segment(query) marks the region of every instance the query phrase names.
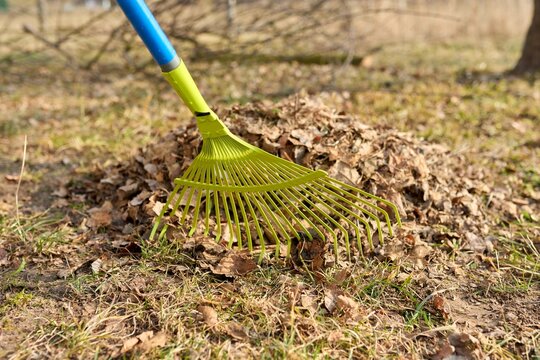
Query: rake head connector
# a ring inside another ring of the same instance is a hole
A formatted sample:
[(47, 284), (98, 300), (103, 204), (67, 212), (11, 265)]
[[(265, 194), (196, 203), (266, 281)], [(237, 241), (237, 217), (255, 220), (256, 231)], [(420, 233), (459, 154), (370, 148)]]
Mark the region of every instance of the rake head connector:
[[(400, 218), (396, 206), (388, 201), (359, 189), (329, 177), (325, 171), (309, 169), (273, 155), (250, 144), (231, 133), (213, 112), (196, 118), (203, 137), (202, 149), (181, 178), (174, 179), (175, 186), (156, 221), (150, 238), (154, 237), (164, 216), (176, 217), (181, 225), (190, 225), (190, 236), (199, 230), (206, 236), (214, 235), (217, 242), (225, 238), (224, 227), (227, 232), (228, 246), (246, 247), (251, 251), (256, 243), (261, 249), (261, 254), (265, 253), (266, 238), (276, 245), (278, 255), (281, 242), (286, 242), (289, 255), (293, 237), (300, 239), (300, 232), (312, 239), (313, 235), (325, 239), (331, 236), (335, 255), (338, 255), (339, 240), (343, 241), (347, 254), (351, 253), (350, 233), (355, 237), (357, 248), (362, 251), (362, 238), (373, 249), (374, 232), (382, 244), (384, 227), (392, 237), (391, 215), (400, 226)], [(163, 237), (168, 227), (166, 224), (159, 235)]]

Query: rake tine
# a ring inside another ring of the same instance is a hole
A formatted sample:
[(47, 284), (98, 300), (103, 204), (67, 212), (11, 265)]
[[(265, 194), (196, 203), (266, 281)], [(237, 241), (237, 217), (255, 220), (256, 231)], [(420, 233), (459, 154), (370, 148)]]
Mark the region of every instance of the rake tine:
[[(192, 227), (189, 233), (188, 232), (188, 236), (191, 236), (196, 232), (197, 228), (197, 224), (199, 216), (199, 211), (202, 198), (203, 191), (199, 189), (197, 196), (196, 206), (195, 206), (193, 219), (192, 222)], [(204, 167), (204, 169), (202, 172), (201, 179), (198, 181), (205, 182), (206, 178), (208, 173), (208, 168)], [(186, 206), (187, 207), (189, 206), (189, 202)]]
[[(248, 207), (249, 210), (253, 219), (254, 223), (261, 247), (261, 254), (259, 260), (260, 262), (262, 259), (263, 255), (265, 252), (265, 246), (264, 235), (262, 230), (260, 226), (258, 218), (252, 204), (252, 199), (247, 195), (249, 194), (245, 193), (243, 195), (246, 200)], [(251, 241), (249, 244), (248, 242), (248, 246), (252, 251), (252, 246)]]
[[(311, 220), (301, 211), (290, 201), (289, 201), (296, 211), (301, 216), (311, 225), (313, 229), (317, 232), (321, 239), (325, 238), (325, 236)], [(290, 189), (282, 189), (282, 190), (287, 192), (289, 196), (289, 197), (286, 198), (292, 197), (303, 207), (308, 211), (308, 213), (316, 218), (319, 223), (324, 223), (321, 219), (314, 214), (310, 209), (304, 206), (303, 206), (302, 202), (298, 199), (297, 195), (291, 193)], [(309, 231), (302, 224), (302, 228), (306, 231), (306, 233), (311, 240), (313, 238), (312, 237)], [(329, 227), (326, 229), (333, 233), (331, 229)], [(274, 170), (276, 170), (275, 166), (273, 166)]]
[[(335, 253), (337, 257), (337, 236), (327, 224), (317, 215), (308, 207), (305, 205), (303, 201), (298, 202), (302, 208), (304, 208), (307, 213), (308, 213), (320, 224), (330, 233), (331, 233), (334, 240), (334, 250), (336, 250), (336, 252)], [(293, 191), (298, 194), (296, 195), (306, 200), (307, 200), (296, 188), (292, 188), (291, 191)], [(324, 239), (325, 237), (319, 230), (319, 234), (322, 235), (321, 238)], [(314, 228), (317, 229), (316, 225)]]
[[(179, 223), (183, 225), (186, 218), (193, 195), (195, 193), (196, 189), (190, 186), (190, 190), (189, 195), (186, 201)], [(194, 175), (192, 180), (197, 181), (199, 181), (200, 178), (202, 173), (202, 168), (198, 167)], [(182, 193), (177, 202), (178, 205), (175, 204), (175, 209), (172, 214), (174, 214), (180, 205), (181, 202), (183, 198), (184, 193)]]
[[(370, 226), (368, 222), (363, 218), (338, 202), (323, 192), (315, 188), (311, 189), (316, 192), (320, 196), (351, 216), (355, 217), (359, 221), (363, 224), (366, 229), (367, 234), (368, 238), (368, 242), (372, 245)], [(346, 217), (336, 212), (343, 219), (348, 223), (353, 226), (356, 236), (359, 249), (361, 253), (363, 252), (361, 244), (360, 235), (360, 230), (356, 224), (355, 224)], [(319, 186), (319, 184), (315, 184)]]
[(168, 197), (157, 218), (156, 219), (149, 238), (151, 242), (152, 241), (155, 235), (160, 223), (170, 204), (172, 200), (178, 191), (181, 185), (177, 184), (174, 188), (170, 195)]
[[(382, 244), (383, 239), (382, 230), (381, 226), (380, 221), (376, 215), (365, 209), (358, 206), (351, 201), (341, 196), (341, 199), (350, 205), (356, 208), (376, 221), (379, 240)], [(349, 195), (365, 205), (383, 213), (387, 222), (391, 235), (391, 226), (387, 212), (383, 209), (365, 200), (358, 197), (348, 194)], [(343, 190), (330, 183), (329, 183), (328, 178), (321, 180), (324, 184), (331, 188), (336, 196), (340, 196), (338, 192), (343, 192)], [(353, 190), (357, 189), (353, 187), (333, 179), (330, 179), (344, 186)], [(374, 248), (372, 240), (371, 231), (369, 231), (368, 240), (373, 251)], [(376, 198), (374, 195), (368, 194), (372, 197)], [(323, 188), (327, 190), (324, 186)]]
[[(352, 197), (357, 201), (373, 209), (375, 209), (379, 212), (382, 213), (385, 218), (387, 226), (389, 230), (389, 235), (392, 236), (392, 231), (388, 213), (383, 209), (378, 206), (358, 197), (346, 192), (344, 192), (338, 187), (330, 183), (326, 179), (322, 181), (333, 190), (336, 196), (341, 196), (342, 200), (346, 202), (350, 205), (358, 209), (370, 217), (375, 221), (377, 225), (377, 229), (379, 237), (381, 244), (383, 243), (383, 240), (381, 224), (379, 218), (374, 214), (366, 209), (362, 208), (355, 204), (351, 201), (340, 195), (336, 190), (337, 190)], [(355, 190), (355, 188), (344, 183), (339, 182), (336, 180), (339, 184), (344, 186), (352, 190)]]
[[(296, 217), (293, 212), (291, 212), (288, 206), (283, 203), (282, 196), (288, 202), (290, 206), (306, 220), (313, 228), (317, 230), (322, 239), (324, 236), (313, 223), (310, 219), (303, 214), (290, 199), (292, 196), (296, 201), (300, 202), (294, 195), (289, 192), (289, 197), (284, 196), (282, 190), (277, 190), (276, 192), (272, 192), (273, 197), (275, 198), (292, 219), (295, 219)], [(307, 236), (312, 240), (312, 236), (311, 234), (301, 221), (296, 220), (296, 222), (302, 229)], [(298, 232), (285, 216), (283, 217), (288, 223), (294, 233), (296, 238), (300, 239)], [(287, 255), (290, 255), (291, 251), (292, 244), (289, 238), (288, 240), (287, 247)], [(272, 181), (276, 182), (275, 177), (268, 173), (268, 175)], [(283, 215), (280, 210), (281, 215)], [(278, 195), (282, 195), (281, 197)]]
[[(251, 204), (250, 196), (245, 193), (242, 194), (246, 200), (251, 214), (254, 220), (255, 226), (260, 239), (264, 243), (262, 232), (259, 226), (258, 220), (256, 215)], [(248, 180), (244, 177), (243, 172), (238, 167), (233, 165), (235, 168), (232, 173), (237, 179), (239, 184), (244, 185), (253, 185), (253, 183)], [(248, 247), (251, 251), (252, 245), (248, 219), (246, 215), (244, 207), (239, 197), (239, 202), (245, 221), (245, 226), (247, 230), (248, 236)]]
[[(236, 208), (235, 197), (238, 193), (234, 194), (232, 192), (229, 196), (235, 224), (237, 239), (239, 248), (242, 249), (241, 229), (240, 226), (238, 214)], [(229, 186), (240, 186), (240, 183), (236, 184), (234, 177), (234, 171), (230, 171), (229, 164), (225, 163), (224, 165), (224, 169), (227, 168), (226, 172), (231, 174), (232, 179), (231, 179), (232, 184), (229, 184), (229, 180), (225, 179), (225, 183)], [(232, 246), (232, 237), (228, 245)]]
[[(258, 219), (253, 208), (251, 204), (250, 196), (246, 193), (241, 194), (246, 201), (249, 211), (253, 219), (257, 234), (260, 240), (263, 252), (260, 254), (262, 255), (264, 251), (264, 240), (262, 231), (259, 225)], [(252, 248), (252, 242), (251, 235), (249, 227), (249, 221), (247, 216), (243, 205), (243, 201), (241, 201), (239, 193), (237, 193), (239, 201), (245, 222), (245, 226), (247, 234), (248, 240), (248, 248), (251, 252)], [(242, 170), (233, 172), (241, 185), (249, 185), (249, 184), (244, 177)]]
[[(337, 227), (341, 230), (345, 237), (346, 247), (347, 252), (350, 257), (350, 246), (349, 242), (348, 233), (341, 224), (340, 224), (327, 213), (320, 208), (316, 206), (316, 204), (311, 201), (308, 197), (302, 194), (301, 197), (314, 208)], [(334, 252), (337, 260), (338, 254), (338, 241), (337, 236), (334, 231), (330, 230), (333, 236), (334, 244)], [(304, 189), (304, 186), (302, 186), (303, 190), (309, 193), (309, 190)], [(330, 211), (335, 211), (327, 206), (326, 206)]]
[[(234, 194), (230, 192), (228, 197), (231, 204), (231, 208), (233, 213), (234, 225), (233, 225), (231, 220), (227, 202), (225, 196), (225, 191), (222, 194), (224, 198), (224, 208), (229, 227), (230, 227), (230, 239), (228, 245), (231, 248), (234, 240), (234, 231), (236, 228), (236, 235), (238, 243), (239, 248), (242, 248), (241, 228), (240, 227), (239, 219), (234, 198)], [(227, 162), (223, 162), (221, 168), (219, 169), (223, 171), (221, 178), (225, 186), (230, 187), (234, 187), (236, 186), (234, 178), (227, 177), (227, 174), (234, 174), (230, 170)], [(226, 159), (227, 155), (224, 149), (217, 149), (218, 153)], [(231, 184), (228, 182), (231, 181)]]
[[(206, 189), (205, 199), (206, 203), (205, 218), (205, 225), (204, 236), (208, 236), (209, 235), (209, 231), (210, 225), (209, 226), (210, 217), (211, 199), (210, 194), (210, 190)], [(209, 174), (209, 178), (211, 176), (210, 172)]]
[[(401, 224), (402, 226), (400, 217), (397, 206), (391, 202), (365, 191), (347, 184), (335, 179), (328, 179), (352, 191), (357, 192), (366, 197), (373, 199), (382, 203), (390, 207), (393, 211), (397, 223), (400, 228)], [(394, 235), (393, 234), (388, 212), (385, 210), (364, 200), (362, 202), (369, 206), (376, 209), (381, 212), (384, 216), (389, 229), (390, 236)]]
[[(330, 201), (344, 211), (358, 219), (361, 223), (365, 226), (369, 243), (372, 250), (374, 249), (371, 232), (371, 227), (367, 221), (356, 213), (355, 213), (330, 197), (322, 191), (314, 189), (316, 191), (322, 196), (329, 201)], [(370, 217), (375, 219), (376, 222), (378, 219), (374, 214), (358, 206), (342, 196), (335, 192), (333, 193), (336, 197), (345, 202), (354, 208), (359, 210)], [(328, 189), (320, 184), (315, 184), (320, 187), (321, 187), (325, 190)], [(380, 225), (380, 220), (377, 224)], [(380, 226), (377, 227), (380, 228)]]
[[(288, 235), (286, 230), (283, 226), (282, 222), (277, 219), (274, 213), (270, 207), (263, 199), (263, 195), (258, 192), (253, 195), (258, 198), (261, 205), (267, 209), (273, 223), (281, 230), (282, 234), (289, 243), (291, 238)], [(245, 178), (248, 185), (261, 185), (260, 178), (255, 173), (252, 179)], [(276, 243), (276, 256), (279, 256), (280, 240), (273, 228), (271, 228), (272, 234)], [(270, 203), (275, 208), (279, 211), (279, 210), (275, 204), (265, 192), (264, 195)], [(280, 212), (282, 219), (284, 215)], [(264, 214), (264, 209), (260, 211)], [(248, 165), (246, 168), (250, 168)], [(264, 185), (264, 179), (262, 183)]]
[[(224, 213), (229, 230), (230, 234), (230, 238), (228, 246), (231, 247), (233, 239), (234, 239), (234, 232), (231, 219), (230, 216), (229, 209), (225, 192), (221, 190), (221, 196), (223, 203)], [(218, 166), (218, 171), (221, 176), (218, 176), (217, 180), (217, 184), (222, 185), (228, 185), (223, 183), (224, 175), (221, 171), (225, 169), (222, 169), (223, 163)], [(217, 225), (221, 228), (221, 222)]]
[[(218, 191), (214, 191), (214, 205), (216, 217), (216, 224), (217, 228), (216, 233), (216, 237), (215, 241), (218, 242), (220, 241), (222, 235), (221, 220), (220, 208)], [(216, 175), (218, 167), (218, 164), (214, 164), (214, 171), (212, 171), (212, 183), (217, 183), (217, 177)]]
[[(292, 230), (296, 237), (299, 237), (293, 225), (283, 213), (279, 207), (277, 206), (272, 197), (276, 198), (279, 203), (279, 200), (274, 192), (271, 192), (272, 196), (270, 196), (265, 191), (264, 196), (270, 203), (278, 214), (282, 221), (280, 221), (274, 217), (278, 222), (278, 225), (283, 232), (283, 236), (287, 239), (287, 248), (290, 249), (291, 245), (291, 239), (287, 231), (282, 224), (284, 221), (286, 225)], [(259, 174), (255, 173), (255, 178), (257, 178), (259, 184), (264, 183), (264, 179), (261, 179)], [(276, 246), (276, 256), (279, 256), (280, 251), (279, 246)]]
[[(320, 238), (324, 240), (325, 236), (309, 217), (304, 214), (304, 212), (299, 209), (292, 201), (288, 200), (290, 204), (293, 208), (304, 220), (308, 222), (312, 229), (316, 231)], [(293, 194), (289, 189), (283, 189), (282, 191), (286, 192), (288, 196), (284, 198), (287, 199), (294, 198), (300, 206), (304, 207), (301, 200), (298, 199), (297, 195)], [(302, 225), (302, 228), (306, 231), (306, 235), (308, 236), (311, 241), (313, 238), (309, 230), (307, 229)], [(321, 221), (320, 219), (317, 220)]]
[[(161, 221), (166, 212), (175, 196), (178, 192), (181, 186), (180, 184), (176, 184), (173, 190), (169, 196), (168, 196), (165, 204), (161, 210), (160, 213), (156, 219), (152, 230), (149, 238), (150, 240), (154, 240), (153, 239)], [(187, 177), (193, 172), (193, 168), (191, 167), (186, 170), (186, 172), (184, 176)], [(159, 238), (163, 235), (160, 233)]]

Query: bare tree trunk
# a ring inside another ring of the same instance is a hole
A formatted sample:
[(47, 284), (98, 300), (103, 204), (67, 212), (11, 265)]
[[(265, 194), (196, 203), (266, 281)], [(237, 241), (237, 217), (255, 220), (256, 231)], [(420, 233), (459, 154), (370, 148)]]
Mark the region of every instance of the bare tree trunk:
[(227, 28), (228, 36), (233, 39), (236, 35), (236, 26), (235, 22), (236, 14), (236, 5), (237, 1), (235, 0), (227, 0)]
[(534, 5), (533, 18), (527, 34), (520, 59), (512, 71), (514, 73), (518, 73), (535, 72), (540, 71), (540, 0), (534, 0)]
[(39, 31), (42, 32), (45, 30), (46, 26), (46, 15), (47, 7), (46, 0), (37, 0), (36, 3)]

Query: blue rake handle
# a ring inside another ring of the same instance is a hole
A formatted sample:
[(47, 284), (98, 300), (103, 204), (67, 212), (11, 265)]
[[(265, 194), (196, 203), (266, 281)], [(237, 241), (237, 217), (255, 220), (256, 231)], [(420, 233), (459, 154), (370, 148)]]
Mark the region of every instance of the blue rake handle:
[[(206, 120), (217, 120), (217, 116), (213, 113), (203, 98), (187, 69), (185, 65), (178, 56), (172, 45), (149, 9), (144, 0), (117, 0), (117, 2), (149, 50), (155, 60), (160, 65), (163, 75), (188, 107), (196, 116), (198, 120), (199, 128), (203, 134), (209, 131), (203, 123)], [(223, 128), (220, 124), (219, 129)]]
[(178, 66), (180, 62), (177, 53), (146, 4), (144, 0), (117, 0), (117, 2), (149, 50), (155, 60), (160, 66), (164, 72), (172, 70)]

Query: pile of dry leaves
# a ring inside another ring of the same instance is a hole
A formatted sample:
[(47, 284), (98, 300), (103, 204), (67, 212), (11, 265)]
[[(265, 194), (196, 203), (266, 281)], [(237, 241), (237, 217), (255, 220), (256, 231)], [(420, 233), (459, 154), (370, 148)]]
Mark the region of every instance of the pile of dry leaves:
[[(495, 189), (484, 169), (469, 165), (464, 156), (450, 151), (442, 145), (430, 143), (390, 128), (367, 126), (355, 117), (333, 110), (323, 105), (321, 101), (310, 97), (291, 97), (276, 104), (263, 102), (233, 107), (220, 114), (232, 131), (258, 147), (287, 159), (312, 168), (327, 170), (331, 176), (394, 202), (398, 207), (404, 222), (403, 230), (394, 243), (394, 248), (378, 249), (382, 254), (392, 258), (396, 246), (410, 246), (418, 253), (416, 258), (421, 258), (429, 252), (429, 243), (436, 243), (451, 249), (467, 249), (480, 252), (492, 250), (494, 238), (493, 225), (502, 218), (513, 219), (518, 217), (518, 205), (527, 206), (512, 194), (511, 189)], [(70, 189), (72, 194), (92, 200), (97, 206), (89, 211), (89, 217), (83, 220), (83, 227), (94, 229), (106, 227), (112, 230), (119, 242), (136, 234), (147, 237), (158, 206), (165, 201), (174, 178), (182, 174), (199, 151), (202, 141), (195, 125), (191, 124), (176, 129), (140, 151), (132, 161), (97, 170), (97, 177)]]

